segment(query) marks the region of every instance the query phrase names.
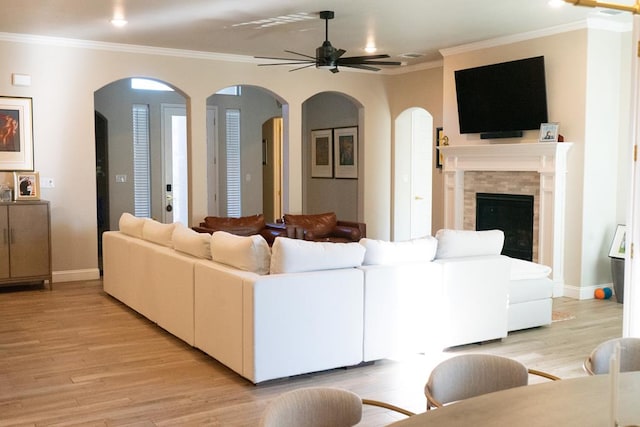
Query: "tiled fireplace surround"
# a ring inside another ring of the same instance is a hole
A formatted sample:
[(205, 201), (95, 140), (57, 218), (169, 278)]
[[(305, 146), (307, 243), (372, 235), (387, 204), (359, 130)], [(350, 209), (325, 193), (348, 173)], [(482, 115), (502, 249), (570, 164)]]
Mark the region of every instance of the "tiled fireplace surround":
[(566, 157), (572, 143), (519, 143), (517, 144), (494, 144), (449, 146), (439, 147), (443, 156), (445, 219), (445, 228), (474, 230), (475, 226), (476, 193), (518, 194), (534, 196), (534, 227), (533, 256), (534, 261), (553, 267), (552, 278), (555, 283), (554, 296), (563, 295), (564, 275), (564, 238), (565, 216), (566, 174)]

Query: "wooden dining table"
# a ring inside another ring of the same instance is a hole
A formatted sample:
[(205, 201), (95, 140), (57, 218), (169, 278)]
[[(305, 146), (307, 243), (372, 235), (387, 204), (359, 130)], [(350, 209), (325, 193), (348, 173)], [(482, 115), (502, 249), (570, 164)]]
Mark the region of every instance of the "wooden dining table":
[[(389, 425), (395, 427), (442, 427), (467, 426), (481, 427), (486, 426), (547, 427), (554, 426), (607, 427), (611, 426), (610, 419), (611, 397), (611, 379), (609, 375), (597, 375), (593, 376), (559, 380), (519, 387), (474, 397), (439, 408), (420, 413)], [(619, 426), (640, 426), (640, 372), (619, 373), (618, 402), (617, 418)]]

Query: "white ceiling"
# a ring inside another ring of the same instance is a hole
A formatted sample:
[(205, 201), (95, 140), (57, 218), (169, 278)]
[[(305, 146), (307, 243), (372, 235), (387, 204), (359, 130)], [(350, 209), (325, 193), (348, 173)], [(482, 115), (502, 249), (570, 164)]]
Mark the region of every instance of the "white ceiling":
[[(598, 13), (596, 9), (565, 4), (559, 8), (551, 8), (545, 0), (277, 0), (2, 0), (0, 15), (0, 31), (7, 33), (21, 33), (77, 39), (252, 56), (292, 57), (285, 49), (313, 56), (316, 48), (324, 41), (324, 22), (316, 16), (320, 10), (333, 10), (337, 16), (329, 23), (329, 39), (334, 47), (348, 50), (344, 57), (366, 55), (363, 49), (370, 39), (377, 45), (378, 51), (409, 65), (442, 59), (439, 50), (473, 42), (581, 22)], [(307, 14), (314, 18), (279, 25), (265, 26), (251, 22), (293, 14)], [(124, 28), (116, 28), (108, 22), (115, 14), (120, 14), (129, 22)], [(400, 56), (409, 53), (424, 55), (413, 61)]]

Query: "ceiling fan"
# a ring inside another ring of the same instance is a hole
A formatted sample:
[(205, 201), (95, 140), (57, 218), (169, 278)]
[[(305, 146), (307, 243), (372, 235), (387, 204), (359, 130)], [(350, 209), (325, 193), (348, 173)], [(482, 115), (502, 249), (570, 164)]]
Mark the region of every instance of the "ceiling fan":
[(265, 59), (291, 61), (282, 63), (257, 64), (260, 66), (283, 65), (302, 65), (301, 67), (295, 68), (289, 71), (294, 71), (314, 66), (321, 69), (328, 69), (333, 73), (339, 72), (339, 67), (347, 67), (367, 70), (372, 71), (378, 71), (381, 69), (373, 66), (390, 65), (401, 65), (401, 63), (396, 61), (379, 61), (379, 59), (389, 58), (389, 55), (383, 54), (362, 56), (346, 57), (341, 57), (347, 52), (343, 49), (337, 49), (332, 46), (328, 38), (328, 21), (334, 18), (334, 11), (321, 11), (318, 16), (325, 21), (325, 40), (321, 46), (317, 48), (315, 57), (285, 49), (285, 52), (303, 57), (304, 58), (289, 58), (267, 57), (256, 56), (259, 59)]

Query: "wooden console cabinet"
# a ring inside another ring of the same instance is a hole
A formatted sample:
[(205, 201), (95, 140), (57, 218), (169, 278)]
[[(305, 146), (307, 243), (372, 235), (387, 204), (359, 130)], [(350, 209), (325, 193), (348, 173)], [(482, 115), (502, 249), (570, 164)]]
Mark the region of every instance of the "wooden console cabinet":
[(17, 201), (0, 203), (0, 285), (48, 281), (51, 289), (52, 282), (49, 201)]

